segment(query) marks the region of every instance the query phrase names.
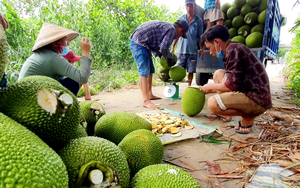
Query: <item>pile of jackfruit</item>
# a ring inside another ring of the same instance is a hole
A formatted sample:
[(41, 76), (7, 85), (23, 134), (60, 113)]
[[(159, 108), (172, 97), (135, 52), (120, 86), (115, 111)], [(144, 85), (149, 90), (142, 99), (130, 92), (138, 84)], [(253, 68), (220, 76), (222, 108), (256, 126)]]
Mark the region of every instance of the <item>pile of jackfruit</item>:
[[(101, 104), (96, 101), (87, 101), (79, 102), (76, 96), (54, 79), (42, 76), (31, 76), (22, 79), (0, 90), (0, 187), (21, 188), (37, 187), (76, 188), (91, 187), (95, 188), (118, 187), (127, 188), (162, 187), (173, 187), (200, 188), (198, 182), (189, 174), (182, 169), (168, 164), (162, 164), (164, 149), (160, 140), (152, 131), (152, 126), (150, 122), (134, 113), (123, 112), (107, 113)], [(0, 54), (6, 53), (6, 48), (0, 48)], [(7, 61), (0, 61), (2, 63)]]

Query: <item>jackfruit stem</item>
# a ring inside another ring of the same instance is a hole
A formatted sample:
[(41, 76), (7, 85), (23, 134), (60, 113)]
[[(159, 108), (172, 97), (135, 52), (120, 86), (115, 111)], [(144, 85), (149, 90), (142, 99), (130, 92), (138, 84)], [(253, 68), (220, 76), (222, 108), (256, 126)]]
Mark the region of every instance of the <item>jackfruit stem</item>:
[[(113, 170), (97, 161), (90, 161), (90, 162), (82, 166), (81, 167), (78, 174), (76, 185), (77, 188), (88, 186), (85, 184), (89, 184), (90, 187), (97, 188), (107, 187), (118, 184), (118, 179), (116, 175)], [(101, 173), (102, 175), (102, 180), (101, 177)]]

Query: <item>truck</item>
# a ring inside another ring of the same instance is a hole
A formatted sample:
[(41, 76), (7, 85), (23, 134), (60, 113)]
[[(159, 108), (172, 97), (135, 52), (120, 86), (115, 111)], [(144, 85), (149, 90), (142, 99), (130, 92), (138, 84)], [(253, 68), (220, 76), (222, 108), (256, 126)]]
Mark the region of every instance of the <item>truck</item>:
[[(279, 45), (280, 29), (286, 22), (285, 18), (281, 15), (278, 0), (267, 0), (266, 15), (263, 34), (263, 38), (261, 46), (256, 48), (249, 48), (260, 60), (264, 65), (266, 67), (268, 61), (275, 61), (278, 51)], [(222, 58), (218, 58), (211, 55), (209, 50), (204, 50), (204, 58), (198, 56), (197, 60), (196, 75), (196, 85), (203, 85), (207, 83), (210, 78), (212, 78), (213, 73), (218, 69), (224, 69), (224, 64)]]

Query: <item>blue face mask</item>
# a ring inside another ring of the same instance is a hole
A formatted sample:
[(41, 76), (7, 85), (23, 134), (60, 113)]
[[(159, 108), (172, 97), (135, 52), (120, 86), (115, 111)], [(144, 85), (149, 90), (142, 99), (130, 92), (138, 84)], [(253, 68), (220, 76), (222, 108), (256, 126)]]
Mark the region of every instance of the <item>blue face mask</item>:
[(217, 56), (220, 58), (224, 58), (223, 49), (222, 51), (222, 48), (220, 52), (216, 52)]
[(63, 48), (61, 52), (62, 55), (67, 55), (69, 52), (69, 47), (67, 46), (63, 46)]
[[(219, 53), (216, 47), (216, 54), (218, 57), (219, 58), (224, 58), (223, 50), (221, 49)], [(216, 46), (216, 45), (215, 44), (215, 46)]]

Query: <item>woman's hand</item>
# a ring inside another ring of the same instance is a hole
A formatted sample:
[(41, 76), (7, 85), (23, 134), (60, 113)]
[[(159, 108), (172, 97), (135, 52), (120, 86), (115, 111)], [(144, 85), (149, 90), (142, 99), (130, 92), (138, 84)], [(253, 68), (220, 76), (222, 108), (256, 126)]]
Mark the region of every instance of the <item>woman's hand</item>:
[(90, 51), (92, 47), (91, 44), (90, 40), (86, 37), (83, 37), (81, 41), (81, 44), (82, 56), (84, 56), (88, 58), (90, 58)]

